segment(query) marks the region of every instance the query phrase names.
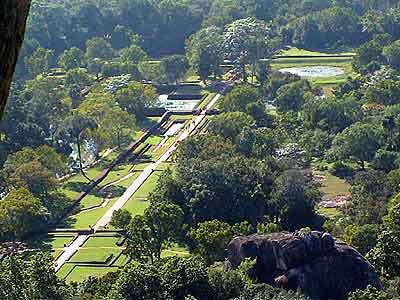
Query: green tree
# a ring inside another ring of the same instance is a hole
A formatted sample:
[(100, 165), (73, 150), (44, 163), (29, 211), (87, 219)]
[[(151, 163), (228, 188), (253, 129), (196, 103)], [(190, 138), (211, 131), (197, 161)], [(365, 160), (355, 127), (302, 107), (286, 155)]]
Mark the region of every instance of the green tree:
[(84, 88), (93, 84), (93, 80), (92, 76), (89, 75), (86, 70), (78, 68), (74, 68), (76, 69), (71, 69), (66, 73), (65, 82), (68, 86), (77, 85), (81, 88)]
[(206, 221), (200, 224), (189, 232), (189, 237), (195, 242), (194, 252), (200, 255), (206, 260), (209, 265), (216, 261), (221, 261), (226, 257), (227, 253), (226, 249), (230, 241), (233, 237), (233, 234), (230, 225), (216, 220), (211, 221)]
[(354, 292), (350, 293), (349, 298), (349, 300), (387, 300), (391, 299), (389, 295), (386, 292), (377, 290), (376, 288), (369, 285), (365, 290), (357, 290)]
[(158, 96), (155, 90), (152, 86), (142, 84), (138, 82), (132, 82), (125, 88), (118, 90), (115, 96), (116, 101), (122, 109), (126, 111), (130, 114), (134, 116), (138, 120), (142, 119), (144, 115), (145, 108), (150, 107), (157, 102)]
[(6, 197), (3, 198), (0, 202), (0, 228), (2, 229), (0, 234), (2, 241), (21, 241), (25, 235), (41, 227), (46, 222), (46, 211), (38, 199), (31, 194), (27, 189), (23, 188), (11, 190)]
[(121, 50), (121, 57), (122, 61), (129, 62), (131, 62), (135, 64), (138, 64), (139, 62), (147, 59), (147, 54), (138, 46), (133, 44), (127, 48)]
[[(233, 60), (236, 66), (236, 73), (240, 75), (245, 83), (247, 79), (246, 64), (250, 62), (253, 63), (257, 61), (258, 55), (253, 55), (260, 53), (260, 51), (266, 44), (265, 40), (268, 33), (269, 33), (269, 29), (266, 24), (252, 17), (248, 17), (248, 18), (236, 20), (225, 26), (224, 35), (224, 42), (225, 48), (228, 52), (231, 60)], [(263, 47), (258, 47), (262, 43)], [(261, 43), (257, 42), (261, 40)]]
[(377, 243), (377, 238), (379, 231), (378, 226), (373, 224), (368, 224), (364, 225), (350, 225), (346, 227), (345, 232), (343, 237), (342, 237), (344, 241), (348, 243), (357, 249), (362, 255), (366, 255)]
[(24, 257), (20, 255), (9, 255), (3, 258), (0, 262), (0, 298), (4, 300), (13, 300), (17, 299), (26, 300), (73, 300), (73, 292), (72, 288), (67, 286), (63, 281), (59, 279), (55, 273), (53, 262), (53, 258), (49, 255), (39, 253), (32, 256)]
[(132, 133), (136, 128), (135, 117), (131, 115), (117, 106), (107, 111), (104, 119), (102, 123), (104, 130), (110, 134), (113, 139), (118, 147), (118, 149), (121, 149), (121, 145), (123, 140), (126, 135), (130, 136), (129, 133)]
[(132, 263), (127, 265), (120, 274), (116, 282), (113, 286), (107, 297), (111, 300), (159, 300), (164, 299), (163, 296), (162, 282), (160, 277), (159, 270), (154, 265)]
[(31, 56), (25, 59), (25, 64), (26, 64), (30, 74), (33, 78), (40, 74), (44, 74), (48, 71), (50, 67), (51, 61), (54, 51), (42, 48), (38, 48), (35, 52), (33, 52)]
[(253, 126), (254, 122), (253, 118), (245, 113), (241, 112), (227, 112), (221, 114), (213, 119), (210, 124), (208, 129), (210, 133), (222, 136), (222, 137), (227, 139), (234, 140), (241, 132), (243, 128)]
[(365, 170), (365, 163), (372, 161), (377, 151), (381, 147), (382, 129), (372, 124), (355, 123), (336, 136), (332, 144), (330, 152), (332, 156), (338, 159), (349, 159), (359, 164), (362, 169)]
[(34, 160), (29, 162), (18, 165), (11, 171), (6, 175), (6, 182), (9, 187), (20, 188), (25, 188), (29, 190), (32, 194), (38, 197), (45, 197), (49, 192), (54, 190), (58, 187), (58, 183), (51, 171), (44, 167), (38, 160)]
[(214, 78), (220, 74), (220, 65), (223, 61), (223, 37), (220, 31), (217, 27), (212, 26), (207, 28), (202, 29), (189, 37), (190, 38), (186, 41), (187, 49), (187, 55), (189, 63), (193, 69), (204, 83), (208, 77), (213, 74)]
[(77, 147), (78, 156), (79, 162), (79, 167), (82, 174), (87, 180), (92, 181), (86, 174), (84, 170), (83, 160), (82, 157), (81, 144), (84, 138), (85, 132), (96, 129), (97, 125), (95, 121), (91, 118), (80, 114), (74, 114), (64, 120), (64, 128), (62, 129), (62, 133), (70, 142), (76, 143)]
[(138, 63), (138, 68), (142, 77), (144, 79), (156, 82), (161, 83), (166, 81), (166, 75), (164, 66), (162, 63), (156, 62), (142, 61)]
[(88, 65), (87, 68), (90, 73), (96, 75), (96, 78), (99, 79), (99, 75), (101, 72), (103, 66), (103, 62), (98, 58), (93, 58), (95, 59), (91, 59), (88, 61)]
[(389, 65), (398, 70), (400, 69), (400, 39), (392, 44), (387, 46), (383, 49), (383, 54), (389, 64)]
[(91, 60), (98, 58), (99, 59), (103, 59), (105, 60), (113, 58), (114, 54), (114, 51), (110, 43), (104, 39), (99, 37), (95, 37), (90, 39), (86, 42), (86, 56)]
[(188, 62), (185, 56), (177, 55), (171, 55), (173, 56), (168, 56), (163, 58), (161, 62), (165, 71), (166, 78), (167, 82), (177, 84), (179, 80), (183, 79), (189, 67)]
[(131, 214), (128, 210), (124, 209), (119, 210), (115, 211), (114, 210), (110, 224), (111, 225), (114, 227), (124, 229), (128, 226), (132, 219), (132, 215)]
[(79, 48), (73, 47), (71, 48), (66, 50), (62, 53), (58, 59), (58, 63), (60, 67), (64, 68), (65, 70), (69, 70), (82, 67), (84, 63), (84, 53)]
[(307, 93), (311, 92), (311, 86), (307, 80), (301, 80), (296, 82), (285, 85), (281, 87), (277, 90), (277, 96), (276, 100), (278, 109), (283, 112), (294, 111), (300, 111), (305, 102), (307, 95)]
[(174, 241), (176, 241), (182, 229), (182, 222), (183, 212), (178, 206), (164, 202), (153, 205), (146, 209), (143, 216), (137, 216), (133, 217), (129, 225), (126, 227), (127, 241), (126, 253), (130, 256), (144, 261), (149, 260), (153, 263), (161, 257), (161, 252), (164, 246)]
[(280, 227), (285, 230), (292, 231), (307, 227), (316, 227), (318, 224), (318, 218), (315, 211), (315, 205), (321, 197), (320, 193), (316, 185), (307, 178), (298, 170), (289, 170), (284, 172), (275, 180), (272, 195), (275, 207), (272, 220), (279, 222)]
[(261, 101), (261, 96), (259, 92), (255, 87), (248, 85), (240, 85), (235, 87), (225, 96), (221, 100), (220, 105), (221, 109), (227, 112), (233, 112), (238, 111), (243, 112), (247, 112), (247, 107), (250, 103), (257, 102)]
[(398, 165), (397, 161), (399, 157), (397, 153), (393, 151), (388, 151), (383, 149), (379, 149), (376, 153), (374, 158), (371, 164), (374, 169), (380, 170), (386, 172), (384, 173), (388, 173), (393, 170), (397, 169)]
[(207, 272), (207, 267), (203, 260), (194, 256), (190, 256), (188, 257), (171, 257), (163, 259), (160, 263), (159, 270), (162, 281), (163, 289), (170, 298), (170, 299), (183, 300), (187, 299), (186, 297), (191, 296), (197, 299), (207, 299), (209, 295), (209, 288)]

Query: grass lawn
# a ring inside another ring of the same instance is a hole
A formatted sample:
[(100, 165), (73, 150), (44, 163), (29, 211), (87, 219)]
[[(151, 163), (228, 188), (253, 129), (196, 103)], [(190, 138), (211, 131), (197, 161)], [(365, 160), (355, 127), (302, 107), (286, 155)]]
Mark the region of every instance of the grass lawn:
[(186, 94), (195, 95), (204, 93), (203, 89), (202, 89), (201, 85), (193, 84), (182, 84), (184, 85), (180, 85), (175, 92), (175, 94)]
[(197, 109), (203, 109), (207, 107), (207, 106), (212, 100), (215, 96), (215, 93), (210, 93), (197, 107)]
[(69, 242), (75, 237), (72, 235), (68, 236), (48, 236), (49, 238), (45, 240), (45, 245), (50, 246), (52, 250), (52, 252), (51, 253), (53, 257), (57, 257), (62, 251), (65, 245), (69, 244)]
[(111, 256), (115, 257), (121, 253), (122, 249), (120, 249), (115, 246), (113, 247), (107, 247), (102, 248), (98, 247), (88, 248), (85, 247), (78, 250), (69, 261), (69, 263), (88, 263), (104, 264), (108, 263)]
[(82, 199), (81, 203), (81, 207), (84, 208), (89, 208), (94, 207), (100, 205), (103, 201), (103, 197), (90, 194), (88, 195)]
[(75, 265), (73, 264), (66, 263), (58, 270), (57, 275), (59, 278), (64, 279), (65, 279), (67, 275), (71, 272)]
[(121, 254), (116, 261), (113, 262), (112, 266), (115, 267), (123, 267), (128, 263), (130, 259), (126, 255), (122, 254)]
[(110, 199), (109, 204), (104, 207), (97, 208), (91, 210), (83, 211), (71, 217), (75, 220), (73, 221), (71, 227), (74, 229), (88, 229), (90, 225), (91, 226), (95, 225), (95, 224), (105, 213), (115, 202), (118, 198), (119, 197), (115, 197), (115, 198)]
[(153, 135), (151, 136), (150, 137), (146, 139), (145, 143), (152, 145), (157, 145), (161, 142), (163, 138), (159, 136)]
[(155, 188), (157, 183), (158, 179), (162, 172), (158, 171), (155, 171), (133, 195), (125, 205), (123, 208), (129, 211), (133, 215), (141, 215), (144, 211), (149, 205), (148, 201), (144, 201)]
[(120, 238), (119, 236), (92, 236), (94, 237), (90, 237), (83, 246), (84, 248), (103, 247), (117, 247), (117, 244), (116, 244)]
[(132, 167), (132, 165), (130, 164), (123, 164), (125, 165), (120, 165), (116, 167), (113, 171), (110, 172), (106, 178), (101, 184), (103, 186), (113, 182), (123, 177), (128, 174)]
[(320, 208), (316, 211), (321, 215), (324, 216), (329, 219), (336, 219), (342, 215), (342, 213), (336, 208)]
[(346, 181), (332, 175), (328, 172), (324, 172), (320, 173), (317, 172), (316, 174), (324, 177), (324, 178), (321, 183), (323, 185), (320, 189), (322, 193), (326, 196), (330, 198), (340, 195), (349, 195), (350, 191), (350, 184), (346, 182)]
[(169, 248), (162, 251), (161, 256), (162, 257), (174, 257), (172, 256), (184, 257), (190, 255), (189, 251), (186, 248), (178, 246), (179, 245), (174, 245)]
[(281, 51), (278, 55), (279, 56), (325, 56), (329, 55), (330, 56), (335, 55), (339, 56), (344, 55), (355, 55), (355, 53), (351, 52), (331, 53), (324, 53), (316, 51), (312, 51), (303, 49), (301, 49), (294, 47), (290, 47), (289, 49)]
[(169, 120), (172, 121), (183, 121), (190, 120), (194, 117), (193, 116), (192, 114), (187, 114), (189, 115), (172, 115)]
[(105, 275), (110, 272), (117, 271), (119, 267), (109, 267), (81, 266), (76, 266), (71, 273), (66, 279), (69, 282), (81, 282), (86, 279), (90, 276), (100, 277)]

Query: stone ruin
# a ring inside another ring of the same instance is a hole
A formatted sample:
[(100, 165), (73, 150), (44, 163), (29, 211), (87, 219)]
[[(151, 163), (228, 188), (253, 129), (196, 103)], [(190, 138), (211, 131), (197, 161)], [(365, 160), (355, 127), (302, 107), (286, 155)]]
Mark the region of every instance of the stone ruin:
[(273, 286), (302, 292), (312, 298), (323, 299), (334, 299), (343, 300), (347, 299), (349, 293), (357, 289), (364, 289), (369, 285), (380, 288), (379, 278), (372, 266), (353, 248), (342, 242), (333, 238), (330, 234), (312, 231), (300, 236), (286, 232), (267, 235), (254, 235), (234, 238), (229, 244), (228, 249), (229, 255), (225, 262), (225, 270), (231, 270), (237, 268), (245, 258), (255, 259), (256, 263), (253, 272), (259, 282), (266, 283)]

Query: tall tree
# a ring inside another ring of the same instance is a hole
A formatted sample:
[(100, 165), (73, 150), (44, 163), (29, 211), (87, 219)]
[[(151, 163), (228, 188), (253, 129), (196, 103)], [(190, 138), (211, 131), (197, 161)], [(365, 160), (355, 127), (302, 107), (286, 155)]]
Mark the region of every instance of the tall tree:
[(31, 2), (30, 0), (3, 0), (0, 9), (0, 88), (0, 118), (1, 120), (5, 108), (9, 92), (19, 53), (23, 40), (25, 32), (26, 24)]
[(70, 136), (70, 140), (76, 143), (77, 147), (78, 156), (79, 162), (79, 167), (82, 174), (87, 180), (92, 181), (85, 173), (83, 164), (81, 146), (82, 141), (84, 132), (88, 130), (92, 130), (97, 128), (97, 124), (92, 118), (78, 114), (75, 114), (65, 119), (63, 133)]

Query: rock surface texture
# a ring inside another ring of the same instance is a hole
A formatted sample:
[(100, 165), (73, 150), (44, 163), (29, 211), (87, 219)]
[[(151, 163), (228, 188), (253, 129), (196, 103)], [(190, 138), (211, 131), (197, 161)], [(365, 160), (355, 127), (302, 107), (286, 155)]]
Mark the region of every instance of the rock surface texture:
[(255, 274), (259, 281), (287, 289), (298, 290), (313, 298), (324, 299), (347, 299), (348, 293), (357, 289), (363, 289), (370, 285), (380, 288), (379, 279), (374, 269), (355, 249), (340, 241), (334, 239), (330, 234), (313, 231), (299, 236), (288, 233), (279, 233), (268, 235), (256, 235), (234, 238), (228, 246), (229, 255), (225, 263), (225, 270), (234, 269), (246, 258), (256, 259)]
[(30, 7), (31, 0), (1, 0), (0, 3), (0, 121), (8, 98), (12, 77), (13, 76), (19, 52), (23, 41), (27, 19)]

